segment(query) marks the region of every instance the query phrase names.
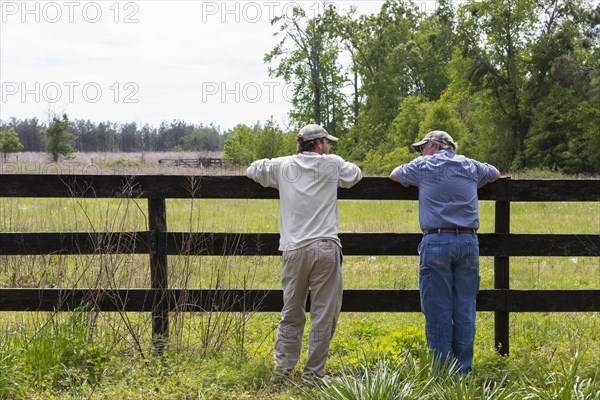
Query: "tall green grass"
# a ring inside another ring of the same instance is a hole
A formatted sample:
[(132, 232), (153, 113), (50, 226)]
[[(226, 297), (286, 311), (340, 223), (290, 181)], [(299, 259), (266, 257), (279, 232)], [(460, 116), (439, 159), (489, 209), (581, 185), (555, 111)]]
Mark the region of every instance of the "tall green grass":
[[(148, 313), (88, 313), (80, 310), (72, 313), (0, 313), (0, 398), (14, 399), (49, 398), (266, 398), (395, 398), (376, 395), (407, 396), (410, 392), (414, 398), (509, 398), (597, 399), (600, 391), (598, 364), (600, 357), (600, 315), (596, 313), (511, 313), (511, 356), (499, 357), (494, 350), (493, 313), (478, 313), (474, 372), (467, 377), (434, 375), (427, 367), (422, 315), (418, 313), (343, 313), (332, 345), (328, 367), (335, 378), (325, 386), (306, 388), (296, 374), (290, 383), (277, 388), (269, 383), (278, 313), (171, 313), (171, 340), (164, 358), (157, 358), (151, 351), (151, 327)], [(147, 230), (147, 201), (136, 199), (4, 199), (0, 199), (0, 232), (97, 231), (101, 232)], [(5, 287), (147, 287), (150, 279), (147, 256), (98, 254), (74, 256), (1, 256), (0, 261), (0, 286)], [(280, 219), (276, 200), (194, 200), (167, 200), (168, 228), (172, 231), (277, 232)], [(280, 257), (169, 257), (171, 287), (194, 288), (223, 287), (280, 288)], [(511, 287), (519, 289), (600, 289), (600, 259), (592, 257), (511, 257)], [(511, 205), (511, 233), (600, 233), (600, 203), (515, 203)], [(419, 232), (416, 201), (340, 201), (341, 232)], [(418, 257), (371, 257), (344, 257), (345, 288), (418, 288)], [(480, 202), (481, 232), (492, 232), (494, 211), (492, 202)], [(493, 258), (481, 257), (482, 288), (493, 288)], [(348, 397), (332, 397), (339, 391)]]
[(600, 380), (599, 376), (583, 379), (579, 377), (577, 368), (579, 360), (577, 355), (565, 369), (555, 371), (545, 365), (538, 364), (534, 377), (523, 375), (513, 380), (503, 379), (499, 381), (486, 378), (481, 379), (475, 374), (461, 375), (455, 365), (442, 368), (423, 350), (403, 352), (398, 358), (390, 358), (384, 355), (372, 361), (364, 359), (358, 365), (343, 369), (339, 377), (317, 383), (315, 390), (304, 390), (305, 397), (309, 399), (336, 400), (379, 400), (438, 399), (451, 400), (478, 399), (500, 400), (509, 399), (543, 399), (564, 400), (579, 399), (591, 400), (600, 398), (598, 387)]

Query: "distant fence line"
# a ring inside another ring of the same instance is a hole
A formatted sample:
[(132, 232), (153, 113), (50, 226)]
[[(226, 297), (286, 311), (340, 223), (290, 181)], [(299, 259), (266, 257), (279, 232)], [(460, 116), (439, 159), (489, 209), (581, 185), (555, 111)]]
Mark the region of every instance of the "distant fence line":
[[(15, 175), (0, 175), (0, 197), (119, 198), (148, 198), (148, 232), (34, 232), (0, 233), (0, 255), (78, 254), (149, 254), (150, 287), (138, 289), (82, 288), (0, 288), (0, 311), (68, 311), (84, 305), (99, 311), (151, 312), (154, 344), (159, 347), (169, 335), (169, 311), (255, 311), (278, 312), (282, 306), (282, 291), (278, 289), (187, 289), (169, 288), (167, 255), (203, 255), (226, 256), (279, 255), (277, 233), (172, 232), (167, 229), (166, 198), (201, 198), (278, 199), (278, 190), (263, 187), (242, 176), (90, 175)], [(600, 290), (510, 290), (510, 256), (600, 256), (600, 234), (510, 234), (510, 202), (596, 202), (600, 200), (600, 180), (514, 180), (503, 178), (479, 190), (479, 200), (495, 200), (495, 228), (493, 233), (479, 234), (481, 256), (494, 256), (494, 288), (480, 290), (477, 300), (477, 311), (494, 311), (496, 349), (501, 354), (509, 354), (509, 314), (514, 312), (600, 312)], [(421, 233), (340, 233), (346, 256), (360, 255), (416, 256)], [(342, 312), (419, 312), (420, 307), (418, 290), (365, 290), (347, 289), (343, 295)], [(366, 177), (353, 188), (339, 191), (339, 199), (380, 200), (417, 200), (417, 188), (406, 188), (391, 182), (388, 178)]]
[(215, 167), (222, 168), (225, 164), (225, 160), (222, 158), (210, 158), (207, 157), (203, 158), (193, 158), (163, 159), (159, 159), (158, 163), (161, 165), (166, 165), (186, 167), (193, 168), (208, 168)]

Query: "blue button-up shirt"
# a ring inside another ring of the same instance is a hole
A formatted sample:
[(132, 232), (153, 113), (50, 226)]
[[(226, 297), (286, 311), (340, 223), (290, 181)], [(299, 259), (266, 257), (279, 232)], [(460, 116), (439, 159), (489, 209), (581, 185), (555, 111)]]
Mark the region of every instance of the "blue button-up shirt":
[(477, 189), (494, 179), (498, 173), (496, 168), (488, 164), (479, 162), (457, 154), (451, 150), (440, 150), (431, 156), (421, 156), (409, 163), (399, 167), (396, 172), (397, 179), (403, 186), (417, 186), (419, 190), (419, 222), (422, 230), (441, 228), (450, 228), (459, 227), (479, 229)]

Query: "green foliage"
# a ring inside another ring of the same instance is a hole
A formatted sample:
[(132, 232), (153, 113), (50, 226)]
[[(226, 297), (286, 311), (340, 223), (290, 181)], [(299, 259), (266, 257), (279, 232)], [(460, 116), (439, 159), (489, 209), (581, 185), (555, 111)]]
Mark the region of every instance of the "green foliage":
[(93, 315), (83, 311), (77, 311), (63, 317), (57, 315), (39, 328), (31, 338), (29, 332), (23, 329), (18, 334), (22, 336), (14, 342), (21, 347), (20, 361), (23, 367), (23, 373), (28, 377), (29, 383), (36, 387), (63, 388), (85, 384), (93, 384), (99, 379), (102, 372), (102, 367), (108, 356), (108, 351), (100, 343), (96, 343), (93, 330), (90, 329)]
[(396, 357), (382, 352), (375, 360), (365, 358), (355, 366), (346, 367), (339, 377), (324, 381), (318, 385), (315, 392), (305, 391), (303, 395), (310, 399), (358, 399), (436, 399), (452, 400), (475, 399), (501, 400), (508, 399), (526, 399), (569, 400), (573, 399), (592, 400), (600, 399), (598, 388), (600, 381), (598, 374), (590, 378), (581, 378), (578, 372), (579, 355), (575, 354), (572, 362), (566, 365), (564, 371), (556, 372), (546, 365), (542, 364), (538, 360), (534, 360), (536, 371), (533, 376), (521, 373), (514, 379), (507, 379), (505, 374), (498, 379), (479, 379), (475, 373), (461, 375), (454, 366), (442, 369), (423, 348), (403, 352)]
[(453, 2), (449, 0), (441, 0), (436, 2), (435, 10), (431, 15), (423, 17), (418, 24), (418, 30), (415, 35), (415, 41), (419, 50), (419, 57), (410, 73), (416, 75), (415, 80), (416, 92), (428, 100), (437, 101), (451, 82), (449, 65), (457, 40), (455, 27), (456, 23), (456, 17)]
[(105, 157), (99, 157), (98, 161), (98, 165), (102, 168), (122, 169), (123, 168), (136, 168), (144, 166), (142, 161), (136, 161), (120, 158), (113, 160), (108, 161), (103, 158)]
[[(502, 170), (518, 171), (523, 168), (552, 168), (570, 173), (598, 173), (600, 157), (595, 149), (600, 143), (598, 124), (600, 89), (600, 48), (599, 11), (587, 0), (509, 0), (472, 0), (458, 5), (448, 0), (437, 2), (434, 13), (420, 13), (417, 2), (402, 2), (387, 0), (375, 14), (358, 16), (352, 10), (343, 16), (326, 15), (307, 20), (305, 14), (297, 14), (282, 27), (288, 38), (298, 39), (303, 26), (307, 29), (305, 41), (295, 40), (287, 50), (290, 57), (281, 61), (278, 75), (296, 86), (297, 99), (290, 114), (294, 120), (303, 120), (316, 97), (301, 91), (306, 87), (323, 87), (330, 82), (339, 82), (345, 74), (308, 74), (315, 58), (306, 57), (310, 41), (319, 32), (329, 46), (339, 46), (339, 51), (320, 53), (329, 66), (349, 58), (347, 79), (353, 89), (345, 93), (345, 103), (351, 107), (352, 117), (336, 119), (336, 130), (342, 133), (338, 152), (346, 158), (371, 163), (375, 156), (382, 158), (396, 147), (405, 146), (431, 129), (444, 129), (459, 140), (463, 154), (494, 164)], [(274, 56), (284, 54), (282, 41), (267, 57), (268, 62), (275, 63)], [(574, 101), (555, 95), (557, 86), (570, 92)], [(430, 112), (425, 116), (421, 112), (421, 105)], [(299, 24), (299, 17), (306, 18), (305, 25)], [(577, 106), (581, 115), (574, 115)]]
[(583, 136), (582, 141), (583, 147), (582, 151), (583, 159), (587, 161), (587, 163), (582, 163), (577, 168), (573, 168), (573, 172), (590, 172), (596, 174), (600, 174), (600, 153), (598, 150), (600, 147), (600, 108), (594, 107), (588, 104), (587, 111), (590, 118), (588, 126)]
[(405, 147), (407, 148), (421, 138), (421, 126), (432, 104), (426, 102), (423, 97), (414, 95), (406, 97), (400, 106), (399, 111), (393, 121), (388, 134), (389, 138), (388, 142), (395, 147)]
[(229, 133), (228, 139), (224, 144), (224, 157), (237, 165), (248, 165), (255, 159), (254, 154), (254, 131), (246, 125), (240, 124), (233, 128)]
[(365, 358), (355, 367), (342, 373), (342, 377), (329, 381), (325, 381), (317, 387), (317, 394), (306, 393), (308, 399), (355, 399), (359, 400), (366, 399), (446, 399), (450, 400), (479, 399), (499, 400), (514, 398), (518, 389), (514, 383), (484, 381), (480, 383), (476, 381), (473, 375), (460, 375), (454, 365), (442, 369), (437, 360), (434, 359), (423, 348), (414, 350), (404, 351), (395, 357), (382, 352), (379, 357), (373, 361)]
[(0, 398), (4, 399), (15, 398), (17, 393), (21, 392), (25, 383), (25, 376), (21, 362), (21, 351), (20, 344), (16, 339), (14, 333), (9, 331), (0, 332)]
[(13, 127), (7, 131), (0, 131), (0, 150), (3, 154), (3, 157), (6, 162), (7, 156), (10, 153), (18, 152), (22, 151), (24, 147), (21, 143)]
[(183, 137), (183, 144), (182, 149), (188, 151), (216, 151), (223, 148), (224, 137), (220, 135), (217, 129), (211, 126), (209, 127), (196, 128), (190, 133), (192, 134)]
[(392, 1), (386, 1), (378, 13), (361, 19), (354, 32), (348, 32), (348, 35), (358, 35), (352, 40), (353, 68), (360, 76), (362, 83), (360, 93), (366, 98), (357, 117), (357, 122), (351, 129), (351, 135), (354, 139), (354, 147), (358, 146), (361, 151), (353, 150), (356, 155), (366, 155), (367, 151), (378, 147), (386, 138), (386, 133), (398, 110), (404, 96), (411, 94), (411, 88), (421, 84), (415, 66), (423, 57), (412, 33), (417, 29), (417, 11), (415, 5)]
[[(309, 18), (301, 7), (293, 7), (292, 13), (272, 19), (272, 25), (280, 25), (276, 35), (283, 36), (281, 40), (264, 58), (265, 62), (273, 63), (279, 58), (279, 63), (274, 67), (269, 67), (269, 75), (277, 77), (282, 77), (293, 86), (291, 102), (293, 107), (290, 116), (296, 127), (312, 123), (320, 124), (332, 134), (338, 136), (343, 132), (349, 112), (343, 91), (348, 79), (338, 63), (339, 53), (338, 39), (334, 33), (338, 20), (335, 10), (332, 6), (326, 6), (324, 12)], [(291, 46), (286, 45), (291, 41)]]
[(600, 110), (591, 106), (584, 100), (573, 95), (572, 90), (557, 86), (553, 86), (547, 96), (542, 99), (534, 111), (532, 118), (532, 125), (526, 140), (526, 157), (527, 165), (571, 173), (582, 171), (587, 168), (596, 173), (600, 172), (600, 165), (598, 161), (597, 151), (590, 151), (594, 144), (600, 143), (600, 134), (598, 118)]
[(382, 150), (374, 151), (368, 151), (364, 161), (361, 165), (365, 174), (374, 175), (384, 175), (388, 174), (396, 167), (402, 164), (409, 162), (418, 155), (413, 151), (412, 152), (405, 147), (398, 147), (390, 152), (386, 152)]
[(294, 134), (290, 133), (285, 133), (279, 128), (275, 122), (271, 119), (263, 126), (257, 125), (252, 128), (242, 124), (237, 126), (227, 133), (228, 137), (224, 144), (224, 157), (237, 165), (246, 166), (256, 159), (271, 158), (287, 155), (295, 153), (296, 140)]
[(489, 90), (495, 101), (491, 104), (511, 121), (508, 140), (510, 144), (510, 157), (520, 168), (524, 138), (527, 130), (526, 113), (523, 101), (529, 48), (534, 36), (533, 30), (537, 23), (536, 3), (532, 0), (513, 0), (508, 2), (503, 0), (489, 0), (480, 2), (472, 2), (467, 5), (461, 14), (459, 22), (463, 31), (462, 39), (463, 53), (471, 60), (469, 69), (463, 72), (469, 74), (469, 80), (480, 90)]
[(455, 142), (456, 142), (460, 145), (464, 139), (468, 138), (468, 132), (465, 125), (450, 106), (441, 100), (440, 100), (431, 107), (420, 125), (420, 132), (419, 136), (422, 137), (432, 130), (442, 130), (450, 133)]
[(464, 106), (462, 119), (469, 128), (469, 134), (466, 145), (458, 151), (494, 165), (502, 171), (509, 171), (513, 160), (512, 156), (513, 152), (510, 138), (511, 134), (511, 125), (510, 120), (493, 105), (493, 99), (492, 94), (488, 91), (480, 91), (464, 99)]
[(74, 152), (75, 150), (68, 142), (75, 140), (76, 136), (68, 132), (69, 122), (67, 115), (63, 114), (62, 120), (55, 116), (47, 129), (43, 130), (42, 133), (46, 142), (46, 150), (51, 156), (53, 161), (57, 162), (61, 155), (63, 156), (67, 156)]
[(271, 158), (288, 153), (292, 152), (287, 148), (287, 152), (283, 152), (283, 133), (275, 123), (273, 120), (269, 120), (262, 128), (258, 129), (255, 135), (253, 147), (254, 149), (254, 159)]

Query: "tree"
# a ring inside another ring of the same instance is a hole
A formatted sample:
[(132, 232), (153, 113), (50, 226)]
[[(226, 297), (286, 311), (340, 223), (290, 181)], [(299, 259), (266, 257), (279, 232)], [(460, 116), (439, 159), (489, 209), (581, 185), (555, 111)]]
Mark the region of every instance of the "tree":
[(263, 127), (258, 122), (253, 128), (243, 124), (238, 125), (230, 131), (225, 133), (226, 139), (224, 145), (224, 157), (237, 165), (248, 165), (253, 161), (257, 159), (272, 158), (291, 154), (295, 152), (296, 140), (296, 135), (291, 133), (285, 134), (279, 127), (271, 117)]
[(228, 134), (228, 138), (224, 145), (224, 157), (237, 165), (249, 165), (254, 159), (254, 130), (245, 124), (239, 124), (232, 129)]
[(142, 151), (155, 151), (155, 147), (156, 131), (147, 123), (142, 126), (140, 130), (141, 142)]
[(19, 140), (18, 136), (13, 128), (11, 128), (7, 131), (0, 131), (0, 152), (2, 152), (4, 161), (6, 161), (9, 153), (13, 153), (22, 151), (24, 147)]
[(338, 39), (342, 48), (349, 54), (351, 61), (348, 71), (352, 78), (347, 79), (347, 83), (352, 87), (352, 91), (349, 105), (351, 112), (351, 116), (348, 123), (352, 124), (356, 124), (363, 100), (361, 92), (361, 83), (359, 78), (358, 61), (362, 56), (360, 45), (364, 40), (360, 38), (361, 30), (361, 22), (366, 17), (362, 16), (356, 20), (356, 9), (352, 6), (346, 15), (339, 15), (335, 13), (328, 13), (326, 20), (330, 30)]
[(97, 128), (96, 124), (88, 120), (76, 120), (70, 124), (71, 131), (76, 137), (76, 150), (80, 152), (90, 152), (95, 151), (98, 147), (96, 141), (97, 139), (96, 134)]
[[(545, 121), (536, 119), (547, 117), (554, 119), (570, 106), (557, 97), (557, 85), (571, 89), (573, 94), (584, 99), (591, 105), (595, 95), (594, 74), (600, 72), (598, 61), (598, 19), (586, 0), (488, 0), (484, 1), (471, 1), (459, 9), (458, 35), (460, 39), (452, 64), (452, 96), (468, 129), (479, 157), (494, 163), (503, 169), (518, 169), (526, 167), (561, 165), (558, 159), (565, 157), (564, 148), (571, 146), (555, 140), (569, 141), (572, 135), (561, 131), (571, 124), (562, 117), (559, 131), (543, 132)], [(564, 154), (557, 159), (543, 158), (536, 154), (536, 149), (548, 146), (550, 142), (555, 143), (555, 152)], [(575, 152), (577, 160), (583, 160), (583, 153)], [(581, 103), (581, 110), (586, 109), (587, 104)], [(583, 129), (575, 129), (579, 136)]]
[(411, 74), (414, 62), (418, 57), (418, 46), (414, 40), (414, 33), (417, 29), (419, 17), (415, 5), (395, 0), (386, 0), (378, 14), (360, 18), (354, 26), (356, 30), (354, 39), (349, 39), (354, 47), (353, 67), (358, 73), (362, 85), (360, 90), (367, 100), (360, 107), (360, 112), (347, 137), (341, 141), (340, 146), (348, 158), (364, 158), (367, 152), (377, 148), (386, 139), (386, 135), (404, 97), (417, 92), (414, 78)]
[(449, 70), (448, 65), (451, 60), (456, 41), (455, 26), (455, 13), (451, 0), (438, 0), (435, 12), (420, 21), (414, 39), (414, 43), (409, 54), (409, 74), (413, 79), (414, 93), (421, 96), (430, 101), (438, 100), (450, 82)]
[(142, 138), (141, 133), (138, 131), (136, 122), (121, 124), (121, 130), (119, 140), (120, 147), (121, 151), (126, 152), (135, 152), (142, 151)]
[(432, 105), (424, 119), (420, 125), (419, 137), (424, 137), (429, 132), (433, 130), (442, 130), (447, 132), (451, 135), (455, 142), (461, 144), (468, 136), (468, 132), (466, 127), (451, 106), (442, 99), (440, 99)]
[(75, 150), (68, 142), (76, 140), (76, 136), (68, 132), (69, 122), (67, 114), (63, 114), (62, 120), (56, 116), (54, 116), (48, 128), (42, 131), (46, 144), (46, 150), (51, 156), (53, 161), (57, 162), (61, 155), (66, 156), (72, 154)]
[(283, 133), (272, 118), (263, 126), (263, 127), (257, 130), (254, 140), (254, 158), (258, 159), (267, 158), (272, 158), (286, 154), (290, 154), (288, 149), (283, 150)]
[(489, 0), (485, 1), (470, 1), (466, 7), (459, 9), (459, 36), (461, 40), (462, 56), (470, 60), (470, 64), (464, 72), (468, 74), (470, 82), (479, 90), (487, 90), (494, 98), (495, 104), (503, 118), (510, 125), (508, 137), (511, 160), (515, 168), (522, 168), (524, 161), (523, 154), (525, 137), (528, 130), (527, 111), (524, 107), (524, 88), (527, 81), (527, 65), (529, 58), (529, 50), (534, 40), (535, 30), (537, 22), (537, 5), (535, 0)]
[(600, 172), (597, 154), (598, 147), (594, 146), (594, 141), (597, 145), (600, 134), (598, 119), (599, 112), (597, 107), (590, 107), (587, 102), (573, 95), (572, 91), (555, 85), (547, 96), (538, 105), (533, 114), (533, 122), (530, 130), (525, 140), (528, 167), (540, 167), (568, 173), (589, 172)]
[(44, 127), (36, 117), (22, 120), (11, 119), (11, 124), (15, 129), (21, 142), (24, 146), (23, 151), (30, 152), (44, 151), (44, 145), (43, 136), (41, 133)]
[(183, 145), (185, 147), (184, 138), (192, 133), (195, 128), (194, 125), (180, 120), (174, 120), (170, 123), (163, 121), (158, 129), (158, 134), (156, 151), (172, 151), (177, 148), (181, 149)]
[(421, 125), (426, 116), (431, 104), (425, 101), (423, 97), (417, 95), (413, 95), (405, 98), (400, 106), (399, 111), (392, 123), (388, 132), (388, 140), (385, 141), (394, 147), (404, 147), (409, 148), (411, 144), (420, 139)]
[(201, 124), (198, 128), (196, 128), (187, 136), (183, 137), (183, 148), (188, 151), (214, 151), (222, 149), (222, 137), (217, 129), (212, 125), (206, 127)]
[(407, 163), (414, 159), (418, 155), (413, 151), (411, 151), (404, 147), (398, 147), (389, 152), (375, 151), (368, 151), (366, 154), (365, 159), (361, 166), (366, 174), (383, 175), (388, 175), (393, 169), (399, 165)]
[(285, 15), (271, 20), (272, 25), (281, 24), (277, 35), (283, 35), (281, 41), (264, 58), (265, 62), (272, 63), (279, 58), (279, 63), (274, 67), (269, 67), (270, 76), (281, 77), (293, 86), (291, 119), (298, 126), (313, 123), (322, 124), (332, 135), (340, 135), (344, 130), (350, 112), (343, 89), (347, 81), (338, 62), (339, 52), (338, 40), (330, 25), (335, 19), (335, 9), (331, 6), (326, 6), (324, 13), (309, 19), (304, 10), (294, 6), (292, 16)]
[(97, 142), (99, 146), (95, 151), (106, 152), (110, 152), (119, 151), (118, 144), (117, 124), (108, 121), (99, 123), (97, 130)]

